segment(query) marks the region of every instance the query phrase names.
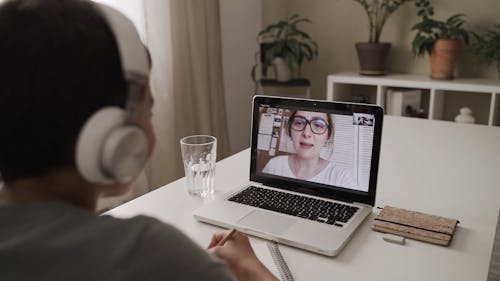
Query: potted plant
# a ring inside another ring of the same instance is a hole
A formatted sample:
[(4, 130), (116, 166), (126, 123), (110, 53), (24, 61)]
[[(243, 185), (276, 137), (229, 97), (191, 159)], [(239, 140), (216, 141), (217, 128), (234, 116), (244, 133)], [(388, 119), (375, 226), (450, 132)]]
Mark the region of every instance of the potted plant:
[(472, 33), (474, 36), (475, 42), (473, 46), (475, 54), (479, 57), (489, 62), (495, 62), (498, 75), (500, 79), (500, 24), (495, 26), (496, 30), (489, 30), (482, 36), (476, 33)]
[(417, 0), (415, 4), (418, 8), (418, 14), (421, 18), (421, 21), (413, 26), (411, 30), (416, 30), (417, 32), (412, 42), (412, 51), (415, 56), (423, 56), (426, 54), (430, 54), (431, 74), (431, 78), (440, 79), (453, 79), (456, 62), (462, 42), (468, 45), (469, 41), (468, 31), (462, 27), (465, 23), (464, 14), (456, 14), (451, 16), (445, 21), (436, 20), (432, 18), (434, 12), (429, 0)]
[[(303, 22), (311, 22), (307, 18), (303, 18), (295, 14), (286, 19), (270, 25), (259, 33), (259, 38), (263, 38), (263, 45), (261, 57), (262, 72), (265, 77), (269, 66), (274, 66), (276, 73), (276, 80), (281, 81), (287, 81), (292, 79), (292, 76), (297, 76), (300, 72), (300, 68), (304, 60), (312, 61), (318, 54), (318, 45), (307, 33), (299, 29), (297, 25)], [(252, 76), (255, 81), (255, 73), (258, 63), (252, 68)]]
[(412, 1), (414, 0), (353, 0), (360, 4), (365, 10), (367, 14), (369, 22), (369, 38), (368, 42), (355, 43), (360, 65), (360, 74), (365, 75), (386, 75), (386, 62), (391, 43), (380, 43), (380, 36), (385, 23), (392, 13), (399, 7), (406, 2)]

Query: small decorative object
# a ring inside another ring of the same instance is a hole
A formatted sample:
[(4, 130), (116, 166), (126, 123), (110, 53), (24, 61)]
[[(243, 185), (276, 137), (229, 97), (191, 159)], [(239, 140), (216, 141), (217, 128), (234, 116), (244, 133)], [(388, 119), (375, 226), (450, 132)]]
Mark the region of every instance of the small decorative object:
[(356, 43), (355, 47), (356, 47), (360, 65), (360, 74), (365, 75), (386, 75), (386, 63), (391, 43), (380, 43), (380, 36), (385, 23), (392, 13), (400, 6), (406, 2), (412, 1), (414, 0), (353, 0), (360, 4), (365, 10), (368, 16), (369, 24), (369, 41)]
[[(295, 77), (299, 76), (300, 72), (300, 67), (306, 58), (309, 62), (318, 55), (318, 45), (307, 33), (299, 29), (297, 25), (302, 22), (306, 22), (310, 23), (311, 21), (296, 14), (294, 14), (286, 20), (270, 25), (260, 32), (258, 38), (259, 43), (263, 41), (264, 48), (262, 48), (261, 61), (262, 59), (262, 75), (267, 76), (267, 67), (274, 66), (276, 72), (276, 79), (279, 81), (288, 81)], [(255, 80), (257, 66), (261, 63), (257, 63), (252, 70), (252, 78)]]
[(392, 88), (388, 88), (386, 95), (386, 110), (387, 114), (397, 116), (405, 116), (414, 117), (418, 110), (421, 106), (422, 94), (421, 90), (415, 89), (408, 89)]
[(426, 53), (430, 55), (431, 71), (431, 78), (438, 79), (453, 79), (456, 62), (462, 41), (467, 45), (469, 41), (468, 31), (462, 27), (465, 23), (464, 14), (456, 14), (451, 16), (445, 21), (441, 21), (433, 19), (434, 11), (429, 0), (417, 0), (415, 3), (418, 9), (418, 16), (422, 17), (421, 22), (414, 25), (411, 29), (417, 31), (412, 43), (412, 49), (415, 56), (422, 56)]
[(473, 32), (474, 37), (476, 42), (473, 44), (474, 49), (474, 53), (479, 57), (489, 62), (495, 62), (497, 70), (498, 76), (500, 79), (500, 24), (496, 25), (494, 30), (489, 30), (482, 36), (478, 34)]
[(471, 109), (467, 107), (463, 107), (459, 110), (460, 114), (455, 117), (455, 121), (458, 123), (467, 123), (471, 124), (475, 123), (475, 118), (473, 117)]

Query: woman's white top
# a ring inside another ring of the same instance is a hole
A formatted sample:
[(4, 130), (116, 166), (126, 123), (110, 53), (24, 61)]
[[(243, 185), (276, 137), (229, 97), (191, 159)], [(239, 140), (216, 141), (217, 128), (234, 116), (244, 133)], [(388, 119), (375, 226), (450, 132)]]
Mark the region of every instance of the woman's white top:
[[(306, 180), (308, 181), (337, 186), (351, 188), (357, 188), (353, 181), (353, 177), (351, 172), (343, 168), (338, 166), (333, 162), (329, 161), (329, 164), (320, 172), (316, 175)], [(278, 156), (271, 159), (264, 168), (261, 172), (265, 173), (287, 177), (292, 178), (296, 178), (289, 165), (289, 156)]]

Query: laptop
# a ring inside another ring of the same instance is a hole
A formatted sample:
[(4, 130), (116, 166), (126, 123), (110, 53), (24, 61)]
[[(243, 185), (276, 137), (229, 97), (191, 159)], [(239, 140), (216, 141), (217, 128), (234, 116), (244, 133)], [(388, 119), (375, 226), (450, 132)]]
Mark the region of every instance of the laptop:
[(251, 131), (250, 173), (248, 185), (240, 186), (195, 210), (194, 217), (200, 221), (228, 228), (235, 228), (244, 233), (329, 256), (334, 256), (340, 253), (356, 230), (371, 213), (375, 202), (377, 178), (383, 120), (383, 109), (376, 105), (264, 96), (258, 95), (253, 98), (253, 113)]

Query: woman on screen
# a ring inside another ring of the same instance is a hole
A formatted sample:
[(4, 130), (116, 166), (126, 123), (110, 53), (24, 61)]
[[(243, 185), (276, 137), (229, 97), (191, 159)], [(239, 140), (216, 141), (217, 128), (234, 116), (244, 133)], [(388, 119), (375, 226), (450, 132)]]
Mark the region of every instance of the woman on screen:
[(293, 111), (289, 119), (287, 126), (287, 131), (292, 141), (296, 153), (284, 156), (278, 156), (271, 159), (264, 168), (262, 172), (291, 178), (295, 178), (330, 185), (345, 187), (354, 187), (352, 174), (348, 171), (338, 166), (333, 162), (321, 158), (320, 155), (322, 148), (327, 145), (333, 145), (333, 138), (334, 132), (333, 121), (331, 115), (326, 113), (306, 111)]

